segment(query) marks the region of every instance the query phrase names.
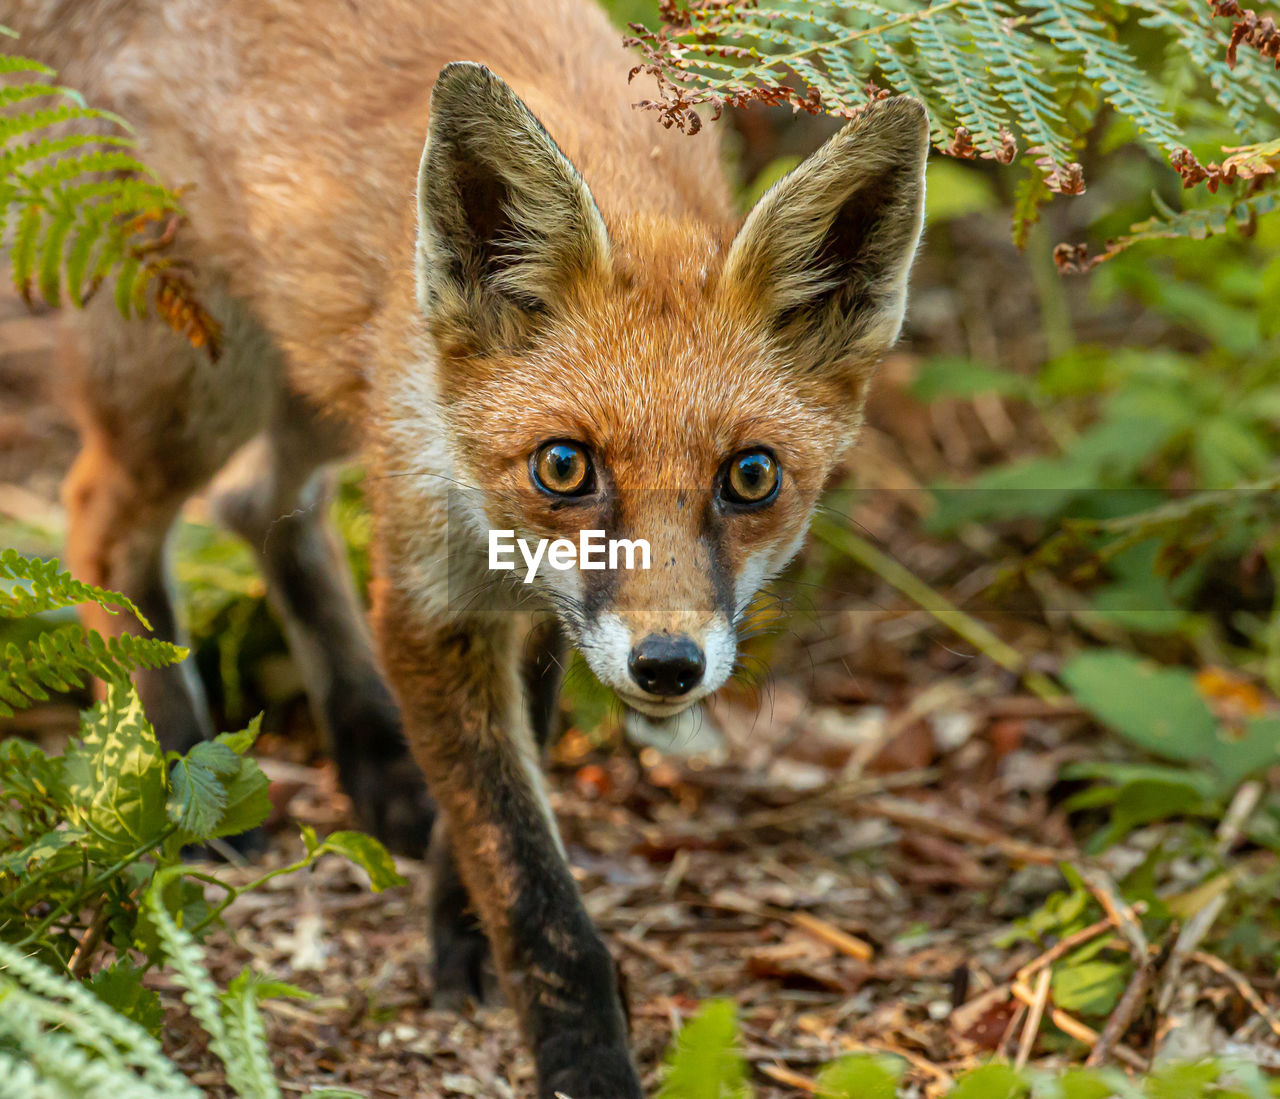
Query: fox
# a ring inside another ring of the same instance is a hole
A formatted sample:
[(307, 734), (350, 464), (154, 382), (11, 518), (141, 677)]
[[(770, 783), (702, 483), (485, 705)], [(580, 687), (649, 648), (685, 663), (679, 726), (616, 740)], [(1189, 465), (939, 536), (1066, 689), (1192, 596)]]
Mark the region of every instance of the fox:
[[(754, 598), (800, 549), (821, 491), (857, 438), (873, 371), (899, 336), (922, 221), (929, 125), (921, 103), (905, 96), (872, 103), (738, 217), (714, 126), (687, 137), (634, 109), (633, 58), (593, 0), (10, 0), (3, 21), (19, 33), (11, 48), (50, 64), (90, 102), (130, 120), (144, 161), (183, 192), (187, 220), (174, 245), (223, 334), (217, 362), (156, 321), (124, 321), (102, 295), (62, 317), (58, 359), (83, 446), (65, 481), (69, 563), (80, 579), (130, 595), (160, 637), (183, 641), (166, 567), (166, 535), (186, 500), (211, 486), (213, 513), (252, 546), (346, 789), (364, 825), (395, 849), (429, 858), (434, 995), (446, 1004), (480, 996), (490, 958), (534, 1058), (539, 1099), (632, 1099), (641, 1095), (615, 963), (578, 897), (539, 767), (570, 647), (629, 710), (659, 721), (696, 706), (731, 679)], [(523, 611), (474, 552), (491, 530), (570, 540), (587, 528), (648, 545), (650, 568), (542, 569), (528, 579), (536, 609)], [(367, 618), (324, 509), (336, 462), (359, 460), (373, 521), (371, 607)], [(183, 750), (214, 732), (191, 661), (138, 675), (136, 687), (166, 749)], [(136, 619), (89, 611), (86, 624), (108, 635), (142, 628)]]

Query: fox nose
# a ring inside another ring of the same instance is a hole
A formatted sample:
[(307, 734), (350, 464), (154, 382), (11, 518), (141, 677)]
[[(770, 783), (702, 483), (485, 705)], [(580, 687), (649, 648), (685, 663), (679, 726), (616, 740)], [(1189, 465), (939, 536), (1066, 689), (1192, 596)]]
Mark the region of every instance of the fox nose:
[(631, 650), (628, 665), (632, 678), (645, 692), (665, 697), (674, 697), (686, 694), (701, 681), (705, 668), (705, 658), (699, 646), (690, 637), (652, 634), (643, 639)]

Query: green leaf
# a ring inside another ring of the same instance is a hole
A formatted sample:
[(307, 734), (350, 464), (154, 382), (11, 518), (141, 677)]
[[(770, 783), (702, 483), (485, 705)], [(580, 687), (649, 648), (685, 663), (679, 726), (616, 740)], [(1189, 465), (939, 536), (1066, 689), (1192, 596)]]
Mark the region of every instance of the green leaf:
[(318, 851), (339, 853), (362, 868), (369, 875), (371, 887), (375, 892), (405, 884), (407, 880), (396, 871), (393, 859), (386, 849), (379, 841), (364, 833), (351, 831), (341, 831), (330, 834), (319, 846)]
[(948, 1094), (947, 1099), (1018, 1099), (1028, 1093), (1029, 1087), (1025, 1079), (1007, 1064), (991, 1063), (963, 1075)]
[(1190, 761), (1209, 757), (1217, 742), (1217, 723), (1196, 687), (1194, 676), (1182, 668), (1163, 668), (1120, 650), (1086, 651), (1071, 658), (1061, 675), (1078, 701), (1104, 723), (1144, 749), (1168, 759)]
[(1232, 788), (1251, 776), (1280, 763), (1280, 716), (1262, 716), (1249, 719), (1241, 736), (1226, 730), (1220, 730), (1209, 756), (1211, 762), (1222, 775), (1225, 783)]
[(657, 1099), (747, 1099), (754, 1094), (748, 1079), (748, 1067), (739, 1049), (736, 1007), (730, 1000), (712, 999), (702, 1004), (698, 1011), (680, 1030), (668, 1055), (666, 1076)]
[(1127, 984), (1127, 973), (1125, 967), (1108, 961), (1092, 960), (1057, 966), (1053, 969), (1052, 992), (1054, 1003), (1064, 1010), (1090, 1016), (1103, 1016), (1111, 1012)]
[(185, 842), (197, 842), (247, 831), (261, 824), (270, 813), (269, 780), (254, 760), (241, 754), (249, 749), (258, 736), (261, 720), (258, 716), (243, 732), (219, 735), (215, 740), (198, 744), (175, 763), (171, 776), (171, 793), (168, 804), (169, 818), (179, 825)]
[(124, 957), (98, 971), (85, 984), (101, 1001), (125, 1017), (138, 1024), (155, 1037), (159, 1037), (164, 1023), (164, 1009), (156, 992), (142, 984), (142, 978), (146, 970)]
[(108, 686), (106, 699), (82, 716), (81, 741), (70, 748), (65, 758), (70, 821), (84, 828), (93, 844), (111, 858), (120, 858), (158, 839), (169, 823), (165, 809), (167, 790), (164, 756), (132, 684), (115, 682)]
[(189, 841), (208, 837), (218, 825), (226, 805), (226, 792), (216, 773), (198, 758), (197, 750), (210, 744), (197, 745), (174, 765), (170, 778), (171, 790), (167, 804), (168, 815)]
[(817, 1077), (817, 1095), (830, 1099), (894, 1099), (904, 1065), (898, 1058), (856, 1055), (839, 1059), (825, 1067)]

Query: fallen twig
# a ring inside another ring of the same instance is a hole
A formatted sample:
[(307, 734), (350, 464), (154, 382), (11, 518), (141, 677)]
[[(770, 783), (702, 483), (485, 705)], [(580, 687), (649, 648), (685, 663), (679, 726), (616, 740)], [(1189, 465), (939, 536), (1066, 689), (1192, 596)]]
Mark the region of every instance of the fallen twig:
[[(1082, 1022), (1059, 1008), (1053, 1007), (1048, 1010), (1048, 1017), (1053, 1024), (1069, 1036), (1081, 1042), (1092, 1049), (1099, 1039), (1098, 1033)], [(1142, 1071), (1146, 1069), (1146, 1062), (1142, 1057), (1126, 1046), (1117, 1044), (1111, 1052), (1114, 1056), (1132, 1068)], [(1024, 1003), (1029, 1005), (1034, 1001), (1035, 992), (1022, 982), (1014, 982), (1012, 989), (1014, 995)]]
[(993, 847), (1013, 861), (1049, 865), (1072, 860), (1076, 852), (1026, 843), (1009, 837), (992, 827), (951, 814), (946, 817), (939, 816), (913, 802), (891, 797), (873, 797), (864, 799), (853, 807), (861, 814), (880, 816), (900, 824), (925, 829), (948, 837)]
[(1084, 1062), (1087, 1067), (1096, 1067), (1104, 1064), (1119, 1040), (1127, 1030), (1146, 999), (1157, 967), (1157, 957), (1149, 957), (1145, 962), (1137, 967), (1129, 984), (1101, 1032), (1097, 1041)]
[(1149, 944), (1139, 922), (1136, 918), (1134, 907), (1125, 902), (1116, 884), (1102, 868), (1090, 865), (1077, 868), (1086, 884), (1097, 899), (1110, 920), (1125, 937), (1135, 964), (1141, 967), (1146, 964), (1149, 951)]
[(1022, 1031), (1018, 1052), (1015, 1061), (1015, 1069), (1020, 1072), (1026, 1067), (1040, 1028), (1050, 989), (1051, 970), (1046, 968), (1041, 971), (1035, 987), (1032, 1001), (1028, 1006), (1027, 1019)]
[(1266, 1004), (1244, 975), (1224, 961), (1211, 954), (1197, 950), (1190, 953), (1189, 959), (1212, 970), (1232, 983), (1237, 991), (1264, 1021), (1274, 1034), (1280, 1037), (1280, 1018)]
[[(1043, 953), (1020, 968), (1015, 975), (1015, 981), (1026, 982), (1032, 974), (1056, 961), (1067, 953), (1103, 933), (1115, 928), (1113, 917), (1109, 916), (1065, 937)], [(1133, 905), (1133, 912), (1140, 914), (1146, 911), (1146, 903), (1139, 901)]]
[(846, 554), (863, 567), (872, 571), (1002, 668), (1018, 676), (1034, 694), (1047, 701), (1065, 697), (1065, 693), (1045, 675), (1029, 669), (1023, 654), (1002, 640), (980, 621), (957, 607), (948, 599), (897, 561), (885, 554), (865, 539), (819, 516), (810, 528), (817, 539)]

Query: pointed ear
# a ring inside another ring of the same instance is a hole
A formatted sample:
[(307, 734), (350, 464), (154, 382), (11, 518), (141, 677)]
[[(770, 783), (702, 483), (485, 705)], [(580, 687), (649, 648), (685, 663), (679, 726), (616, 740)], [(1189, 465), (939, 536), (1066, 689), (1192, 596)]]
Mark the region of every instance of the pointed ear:
[(747, 217), (726, 258), (723, 284), (747, 309), (755, 308), (801, 370), (850, 383), (859, 397), (869, 371), (898, 337), (905, 308), (908, 274), (922, 228), (925, 160), (929, 146), (925, 108), (914, 98), (898, 97), (878, 103), (846, 127), (764, 195)]
[(482, 65), (460, 61), (444, 67), (433, 89), (427, 141), (420, 167), (418, 197), (419, 228), (416, 261), (418, 301), (438, 339), (468, 350), (519, 343), (539, 314), (552, 309), (570, 281), (608, 262), (609, 244), (603, 221), (585, 182), (536, 118), (505, 82)]

